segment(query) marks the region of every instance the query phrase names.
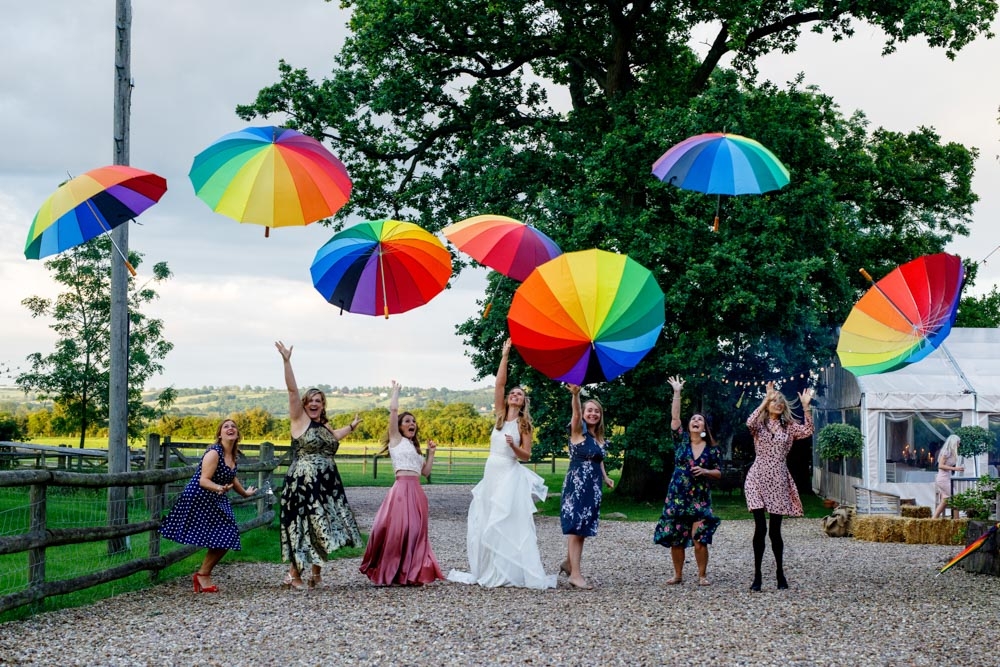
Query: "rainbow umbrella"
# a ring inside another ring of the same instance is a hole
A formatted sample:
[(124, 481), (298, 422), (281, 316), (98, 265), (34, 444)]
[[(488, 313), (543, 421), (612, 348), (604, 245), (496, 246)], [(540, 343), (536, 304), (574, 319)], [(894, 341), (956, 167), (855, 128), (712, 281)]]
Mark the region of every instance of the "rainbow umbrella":
[[(29, 229), (24, 254), (27, 259), (37, 259), (56, 254), (90, 240), (136, 217), (159, 200), (167, 190), (166, 180), (161, 176), (124, 165), (111, 165), (88, 171), (61, 184), (56, 191), (47, 198), (36, 214)], [(130, 272), (134, 275), (135, 271), (117, 246)]]
[(512, 342), (527, 363), (552, 379), (578, 385), (611, 380), (634, 367), (654, 346), (664, 323), (664, 295), (650, 271), (625, 255), (593, 249), (561, 255), (537, 268), (515, 292), (508, 315), (508, 325)]
[(380, 220), (360, 223), (335, 234), (317, 253), (310, 269), (315, 288), (332, 304), (350, 312), (370, 315), (402, 313), (426, 303), (443, 290), (451, 275), (451, 255), (436, 237), (413, 223), (390, 220)]
[(225, 135), (195, 157), (189, 175), (196, 195), (215, 211), (238, 221), (265, 225), (265, 237), (271, 227), (303, 226), (332, 215), (346, 203), (352, 190), (352, 183), (343, 164), (316, 139), (287, 128), (265, 126), (251, 127)]
[(512, 218), (499, 215), (481, 215), (466, 219), (446, 227), (441, 231), (457, 248), (477, 261), (512, 279), (523, 282), (535, 268), (561, 254), (561, 250), (553, 240), (537, 229)]
[(938, 575), (943, 573), (980, 548), (990, 537), (996, 533), (1000, 523), (996, 523), (979, 537), (967, 546), (957, 555), (951, 560), (939, 571)]
[(949, 333), (956, 318), (964, 276), (964, 268), (959, 257), (944, 253), (922, 256), (895, 269), (876, 283), (864, 269), (860, 271), (873, 285), (852, 309), (841, 329), (837, 352), (843, 367), (857, 376), (891, 371), (921, 360), (942, 344)]
[(663, 181), (684, 189), (718, 195), (714, 229), (718, 229), (719, 209), (722, 195), (760, 194), (782, 188), (790, 182), (789, 171), (771, 151), (755, 140), (740, 135), (723, 133), (707, 133), (690, 137), (671, 147), (653, 164), (652, 173)]

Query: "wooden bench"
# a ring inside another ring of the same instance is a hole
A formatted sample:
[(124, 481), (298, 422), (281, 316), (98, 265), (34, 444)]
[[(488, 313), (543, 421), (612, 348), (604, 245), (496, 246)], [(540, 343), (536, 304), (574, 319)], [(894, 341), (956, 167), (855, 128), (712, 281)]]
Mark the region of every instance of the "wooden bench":
[(854, 485), (856, 501), (855, 505), (857, 514), (883, 514), (900, 515), (901, 498), (897, 495), (867, 488), (862, 486)]

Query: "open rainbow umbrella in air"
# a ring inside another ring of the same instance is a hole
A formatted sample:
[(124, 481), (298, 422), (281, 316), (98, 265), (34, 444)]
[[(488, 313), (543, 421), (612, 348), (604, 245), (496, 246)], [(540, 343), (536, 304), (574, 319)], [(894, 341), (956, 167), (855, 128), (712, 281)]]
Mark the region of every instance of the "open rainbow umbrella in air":
[(225, 135), (195, 157), (189, 175), (196, 195), (217, 212), (238, 221), (264, 225), (266, 237), (271, 227), (302, 226), (331, 216), (347, 202), (352, 190), (352, 183), (342, 162), (315, 139), (283, 126), (251, 127)]
[[(561, 250), (555, 242), (541, 231), (512, 218), (500, 215), (482, 215), (469, 218), (445, 227), (442, 232), (457, 248), (477, 261), (516, 281), (523, 282), (535, 268), (561, 254)], [(482, 316), (487, 317), (492, 304), (492, 299)]]
[(740, 135), (724, 133), (707, 133), (690, 137), (671, 147), (653, 164), (652, 173), (661, 180), (683, 189), (717, 195), (717, 206), (713, 229), (718, 230), (721, 195), (760, 194), (785, 187), (790, 181), (789, 171), (771, 151), (755, 140)]
[[(161, 176), (125, 165), (111, 165), (88, 171), (61, 184), (55, 192), (46, 199), (36, 214), (29, 229), (24, 252), (26, 259), (37, 259), (56, 254), (95, 238), (136, 217), (159, 200), (167, 190), (166, 180)], [(134, 269), (120, 249), (114, 244), (130, 272), (134, 276)]]
[(444, 289), (451, 275), (451, 255), (437, 237), (413, 223), (390, 220), (380, 220), (360, 223), (337, 233), (319, 249), (310, 268), (314, 286), (328, 302), (349, 312), (388, 317), (392, 314), (401, 313), (425, 304)]
[(967, 546), (957, 555), (952, 559), (939, 571), (938, 576), (946, 571), (983, 546), (988, 539), (997, 532), (998, 527), (1000, 527), (1000, 522), (992, 526), (979, 537)]
[(625, 255), (593, 249), (561, 255), (537, 268), (515, 292), (508, 315), (508, 326), (512, 342), (525, 362), (552, 379), (578, 385), (611, 380), (636, 366), (655, 344), (664, 323), (664, 295), (650, 271)]
[(860, 271), (873, 285), (852, 309), (841, 329), (837, 352), (843, 367), (857, 376), (891, 371), (921, 360), (942, 344), (949, 333), (956, 318), (964, 276), (964, 268), (959, 257), (945, 253), (922, 256), (895, 269), (876, 283), (864, 268)]

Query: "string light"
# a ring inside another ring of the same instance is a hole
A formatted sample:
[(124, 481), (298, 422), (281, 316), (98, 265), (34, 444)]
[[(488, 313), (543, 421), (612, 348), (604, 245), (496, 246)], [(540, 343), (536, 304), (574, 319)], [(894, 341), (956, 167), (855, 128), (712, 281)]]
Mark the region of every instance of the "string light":
[(712, 374), (700, 373), (700, 377), (703, 377), (710, 381), (717, 381), (735, 388), (764, 387), (769, 382), (792, 382), (798, 380), (805, 380), (815, 377), (821, 381), (823, 380), (823, 374), (830, 372), (837, 367), (835, 362), (831, 361), (828, 366), (824, 364), (810, 369), (805, 372), (795, 373), (785, 376), (776, 376), (765, 379), (758, 378), (752, 379), (737, 379), (726, 376), (716, 376)]

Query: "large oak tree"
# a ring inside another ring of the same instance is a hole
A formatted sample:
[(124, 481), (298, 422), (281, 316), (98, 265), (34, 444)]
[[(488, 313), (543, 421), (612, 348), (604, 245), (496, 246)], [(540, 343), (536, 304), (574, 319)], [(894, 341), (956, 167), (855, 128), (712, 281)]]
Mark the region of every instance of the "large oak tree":
[[(758, 79), (754, 59), (771, 51), (793, 52), (802, 29), (823, 32), (835, 40), (849, 38), (858, 22), (882, 28), (888, 54), (901, 42), (920, 37), (949, 56), (988, 30), (998, 5), (986, 0), (841, 1), (581, 2), (570, 0), (361, 0), (349, 3), (351, 32), (328, 77), (318, 80), (282, 61), (279, 81), (261, 90), (255, 102), (237, 109), (244, 119), (282, 114), (288, 123), (330, 143), (356, 181), (352, 201), (340, 214), (411, 219), (432, 230), (481, 212), (506, 214), (538, 226), (568, 251), (596, 247), (628, 254), (652, 270), (666, 293), (666, 327), (656, 347), (639, 367), (618, 380), (596, 387), (615, 429), (614, 450), (625, 453), (621, 491), (638, 497), (660, 494), (670, 460), (666, 376), (677, 373), (689, 378), (686, 409), (706, 410), (723, 438), (741, 434), (739, 424), (755, 401), (754, 390), (734, 383), (784, 377), (790, 393), (807, 381), (805, 375), (832, 357), (837, 327), (864, 286), (859, 266), (878, 276), (921, 253), (940, 251), (955, 234), (965, 234), (975, 196), (970, 188), (975, 151), (943, 141), (930, 127), (904, 133), (870, 126), (862, 113), (845, 118), (832, 99), (795, 81), (782, 88)], [(720, 232), (710, 232), (716, 199), (664, 185), (650, 175), (651, 164), (667, 147), (694, 133), (723, 130), (754, 137), (779, 155), (792, 172), (792, 185), (766, 196), (724, 199)], [(509, 376), (531, 387), (541, 450), (564, 447), (568, 402), (566, 391), (515, 361)], [(483, 376), (494, 372), (505, 331), (505, 309), (516, 283), (493, 275), (497, 295), (490, 316), (461, 324), (473, 363)], [(692, 32), (707, 27), (715, 34), (703, 55), (691, 49)]]

